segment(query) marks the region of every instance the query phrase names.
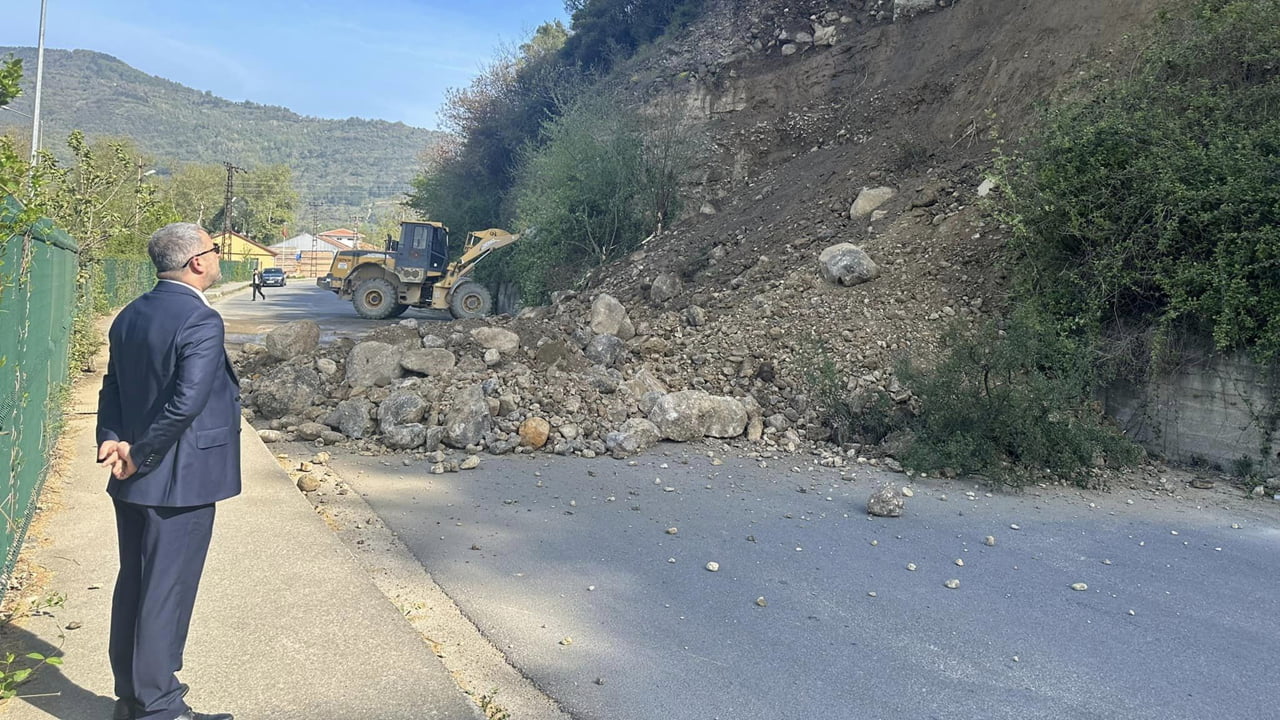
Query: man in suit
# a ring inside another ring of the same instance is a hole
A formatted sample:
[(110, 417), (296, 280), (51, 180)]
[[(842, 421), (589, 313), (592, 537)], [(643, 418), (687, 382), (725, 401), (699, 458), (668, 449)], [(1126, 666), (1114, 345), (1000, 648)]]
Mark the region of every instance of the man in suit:
[(173, 223), (153, 233), (147, 248), (160, 280), (154, 289), (133, 301), (119, 313), (110, 330), (110, 360), (98, 401), (98, 460), (112, 471), (107, 490), (114, 502), (118, 534), (120, 567), (113, 597), (109, 651), (117, 699), (114, 720), (231, 720), (232, 715), (196, 713), (185, 703), (186, 686), (177, 680), (194, 602), (211, 535), (216, 503), (240, 493), (240, 402), (237, 379), (224, 349), (224, 322), (202, 293), (220, 279), (220, 247), (196, 224)]

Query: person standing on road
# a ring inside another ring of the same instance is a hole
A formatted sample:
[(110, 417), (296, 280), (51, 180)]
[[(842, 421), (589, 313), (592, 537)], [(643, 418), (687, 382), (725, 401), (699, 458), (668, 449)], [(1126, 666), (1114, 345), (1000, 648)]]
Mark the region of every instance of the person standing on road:
[(120, 566), (113, 597), (109, 649), (117, 699), (113, 720), (232, 720), (232, 715), (195, 713), (184, 701), (187, 686), (177, 680), (196, 594), (212, 532), (216, 502), (240, 494), (240, 400), (237, 379), (225, 351), (223, 319), (202, 293), (220, 279), (220, 248), (198, 224), (173, 223), (153, 233), (147, 247), (159, 279), (156, 287), (124, 307), (111, 326), (109, 360), (99, 397), (97, 431), (98, 461), (112, 471), (107, 490), (115, 506)]
[(253, 293), (251, 301), (256, 301), (260, 295), (264, 301), (265, 299), (265, 295), (262, 290), (263, 282), (263, 276), (260, 269), (255, 268), (251, 277), (251, 282)]

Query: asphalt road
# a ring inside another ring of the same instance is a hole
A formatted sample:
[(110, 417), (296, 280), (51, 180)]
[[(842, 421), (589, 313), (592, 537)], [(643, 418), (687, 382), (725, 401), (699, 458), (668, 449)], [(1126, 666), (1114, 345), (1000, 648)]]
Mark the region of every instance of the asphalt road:
[(228, 345), (236, 347), (246, 342), (261, 342), (266, 333), (279, 324), (307, 318), (317, 321), (322, 329), (321, 341), (327, 343), (338, 337), (359, 337), (374, 327), (396, 323), (405, 318), (446, 322), (452, 319), (447, 311), (409, 310), (399, 318), (384, 320), (368, 320), (358, 316), (349, 301), (342, 301), (334, 293), (316, 287), (314, 279), (291, 279), (285, 287), (269, 287), (262, 289), (266, 299), (252, 300), (252, 291), (246, 290), (221, 300), (217, 305), (226, 323)]
[[(868, 518), (865, 498), (880, 482), (909, 480), (864, 466), (846, 476), (795, 457), (761, 461), (728, 455), (716, 466), (701, 445), (668, 445), (634, 461), (485, 455), (479, 470), (430, 476), (426, 462), (337, 454), (332, 465), (362, 496), (473, 623), (522, 673), (579, 720), (711, 720), (1102, 718), (1121, 720), (1271, 720), (1280, 716), (1276, 661), (1280, 656), (1280, 503), (1244, 500), (1236, 490), (1175, 488), (1180, 497), (1145, 489), (1097, 493), (1047, 487), (1010, 495), (957, 481), (917, 480), (903, 518)], [(308, 316), (320, 322), (325, 339), (361, 333), (377, 323), (358, 319), (348, 304), (317, 288), (293, 285), (253, 304), (247, 292), (219, 303), (235, 343), (257, 338), (277, 323)]]
[(669, 455), (647, 455), (633, 465), (609, 459), (487, 457), (478, 471), (430, 476), (424, 463), (407, 467), (370, 457), (338, 457), (333, 465), (394, 531), (462, 610), (514, 665), (576, 718), (601, 720), (1034, 718), (1197, 719), (1216, 717), (1263, 720), (1277, 717), (1280, 695), (1273, 663), (1280, 655), (1280, 516), (1273, 505), (1232, 503), (1232, 491), (1211, 491), (1182, 501), (1143, 492), (1082, 493), (1059, 489), (988, 497), (984, 488), (952, 481), (919, 480), (903, 518), (868, 518), (864, 501), (879, 481), (907, 479), (866, 468), (848, 480), (827, 469), (731, 457), (718, 466), (694, 447), (668, 446)]

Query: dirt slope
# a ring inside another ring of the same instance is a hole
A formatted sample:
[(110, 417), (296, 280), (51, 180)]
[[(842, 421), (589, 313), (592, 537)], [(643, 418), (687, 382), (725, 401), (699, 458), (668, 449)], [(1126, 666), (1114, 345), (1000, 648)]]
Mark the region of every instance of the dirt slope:
[[(654, 109), (674, 101), (688, 110), (711, 151), (702, 162), (688, 217), (631, 257), (594, 275), (592, 287), (615, 294), (644, 320), (693, 303), (707, 308), (711, 322), (695, 332), (707, 346), (760, 354), (794, 376), (802, 372), (792, 361), (806, 333), (823, 338), (856, 378), (887, 372), (889, 356), (900, 350), (926, 352), (951, 316), (974, 319), (1001, 308), (1003, 285), (997, 261), (1005, 233), (976, 195), (992, 152), (1002, 139), (1015, 139), (1036, 116), (1041, 103), (1089, 59), (1111, 63), (1123, 38), (1154, 17), (1157, 0), (1054, 2), (1050, 0), (963, 1), (895, 22), (890, 3), (713, 3), (705, 20), (679, 41), (636, 63), (628, 78)], [(882, 269), (879, 280), (852, 288), (835, 287), (818, 277), (817, 255), (839, 241), (861, 245)], [(878, 221), (850, 219), (850, 206), (863, 188), (886, 185), (897, 192)], [(662, 271), (678, 273), (686, 283), (683, 293), (659, 307), (645, 301), (649, 283)], [(833, 46), (795, 43), (798, 33), (834, 26)], [(799, 50), (784, 56), (782, 34)], [(782, 328), (782, 341), (769, 337), (769, 328)]]
[[(422, 453), (438, 451), (444, 427), (473, 422), (476, 430), (443, 443), (469, 452), (527, 450), (519, 430), (534, 419), (546, 420), (546, 449), (567, 454), (620, 453), (617, 432), (656, 420), (660, 393), (690, 389), (731, 400), (732, 428), (707, 435), (744, 438), (751, 451), (816, 450), (838, 465), (863, 448), (830, 446), (807, 379), (822, 355), (836, 360), (850, 390), (879, 387), (904, 403), (910, 398), (893, 379), (893, 358), (901, 352), (928, 358), (947, 326), (973, 324), (1003, 311), (1006, 299), (999, 261), (1006, 233), (978, 197), (993, 147), (1023, 130), (1044, 100), (1090, 58), (1123, 62), (1111, 49), (1153, 15), (1158, 2), (966, 0), (895, 18), (893, 2), (797, 3), (710, 1), (706, 18), (684, 35), (653, 48), (614, 75), (649, 113), (679, 109), (705, 151), (698, 161), (687, 214), (631, 256), (593, 272), (581, 292), (510, 318), (457, 322), (446, 328), (406, 325), (369, 336), (385, 343), (362, 355), (348, 346), (326, 348), (292, 360), (278, 367), (257, 347), (240, 359), (256, 392), (246, 394), (261, 426), (325, 443), (343, 443), (375, 453), (385, 444)], [(817, 260), (824, 249), (842, 243), (859, 246), (878, 267), (878, 279), (849, 287), (824, 281)], [(593, 322), (593, 305), (605, 292), (621, 301), (628, 315), (625, 332)], [(352, 380), (357, 357), (390, 356), (389, 375), (373, 383)], [(865, 216), (852, 217), (851, 206), (864, 188), (882, 187), (893, 196)], [(514, 332), (517, 339), (481, 338), (479, 325), (494, 325)], [(447, 370), (424, 365), (423, 346), (449, 361)], [(301, 408), (291, 399), (315, 392), (315, 405)]]

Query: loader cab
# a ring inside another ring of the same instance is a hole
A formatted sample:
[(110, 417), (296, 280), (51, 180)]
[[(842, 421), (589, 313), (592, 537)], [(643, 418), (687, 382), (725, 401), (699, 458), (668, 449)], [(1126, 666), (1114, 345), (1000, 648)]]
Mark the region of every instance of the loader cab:
[(430, 273), (443, 273), (448, 263), (448, 229), (436, 222), (402, 222), (399, 240), (388, 239), (388, 252), (395, 254), (397, 267), (422, 268)]

